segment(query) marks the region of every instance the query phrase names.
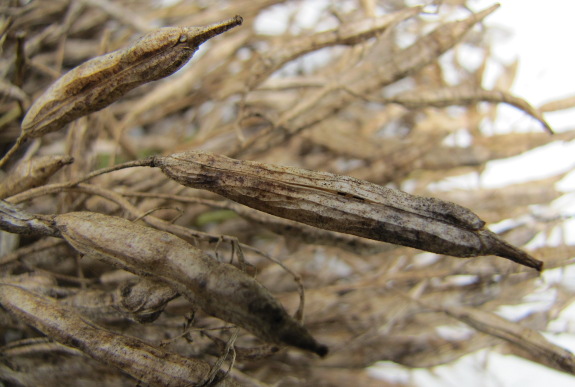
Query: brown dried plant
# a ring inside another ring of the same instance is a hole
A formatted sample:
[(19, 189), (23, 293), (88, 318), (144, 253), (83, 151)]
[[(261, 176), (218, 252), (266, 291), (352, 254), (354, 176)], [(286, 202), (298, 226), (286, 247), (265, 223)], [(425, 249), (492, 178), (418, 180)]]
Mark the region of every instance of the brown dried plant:
[[(430, 184), (472, 172), (480, 175), (487, 162), (514, 156), (557, 140), (573, 141), (572, 130), (555, 135), (542, 113), (573, 107), (571, 98), (546, 104), (538, 109), (509, 91), (515, 65), (504, 67), (498, 89), (483, 88), (485, 65), (492, 60), (490, 27), (483, 22), (498, 6), (472, 13), (463, 0), (424, 7), (403, 2), (347, 1), (320, 6), (312, 1), (262, 0), (206, 3), (190, 0), (168, 5), (153, 1), (66, 0), (22, 2), (11, 0), (0, 6), (0, 116), (3, 177), (0, 186), (0, 385), (169, 385), (316, 386), (385, 385), (367, 372), (377, 361), (390, 361), (406, 367), (433, 367), (485, 348), (499, 349), (575, 376), (575, 360), (572, 354), (539, 334), (570, 302), (573, 292), (557, 284), (554, 305), (516, 322), (499, 316), (499, 307), (519, 305), (543, 286), (538, 271), (569, 266), (575, 247), (566, 244), (532, 248), (526, 246), (536, 235), (561, 226), (562, 219), (537, 218), (532, 206), (545, 206), (562, 195), (554, 186), (563, 175), (495, 190), (479, 189), (432, 192)], [(496, 117), (492, 105), (509, 104), (534, 119), (540, 132), (493, 135), (484, 129)], [(457, 52), (464, 49), (480, 52), (481, 64), (472, 68), (461, 63)], [(438, 333), (445, 326), (470, 328), (465, 340)], [(276, 16), (285, 19), (272, 34), (263, 31), (260, 22)], [(317, 20), (312, 27), (300, 22), (307, 6), (315, 9)], [(468, 146), (450, 145), (449, 138), (462, 131), (471, 139)], [(490, 225), (505, 220), (513, 226), (505, 232), (490, 231)]]

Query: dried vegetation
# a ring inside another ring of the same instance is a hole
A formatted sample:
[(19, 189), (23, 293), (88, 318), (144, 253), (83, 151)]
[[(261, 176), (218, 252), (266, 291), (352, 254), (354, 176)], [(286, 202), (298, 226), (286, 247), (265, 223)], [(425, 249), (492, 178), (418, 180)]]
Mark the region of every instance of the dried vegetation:
[[(509, 92), (516, 66), (502, 64), (496, 89), (484, 89), (484, 74), (491, 57), (492, 36), (483, 21), (497, 6), (473, 14), (463, 1), (412, 8), (400, 1), (341, 1), (322, 9), (310, 1), (273, 0), (220, 2), (181, 1), (164, 7), (153, 1), (56, 0), (28, 2), (9, 1), (0, 7), (0, 116), (3, 175), (0, 185), (0, 344), (0, 382), (19, 385), (172, 385), (320, 386), (383, 385), (367, 371), (377, 361), (391, 361), (407, 367), (435, 367), (484, 348), (495, 348), (570, 374), (575, 374), (574, 356), (540, 334), (574, 297), (570, 288), (541, 282), (539, 270), (567, 267), (575, 254), (573, 245), (525, 247), (535, 236), (561, 226), (561, 220), (534, 216), (534, 206), (544, 206), (562, 195), (554, 186), (563, 175), (497, 189), (430, 191), (432, 183), (474, 172), (479, 176), (489, 161), (511, 157), (555, 141), (572, 141), (573, 131), (554, 134), (541, 113), (573, 107), (572, 98), (551, 102), (538, 109)], [(539, 132), (489, 133), (499, 103), (514, 106), (539, 124)], [(546, 288), (555, 294), (552, 304), (516, 322), (499, 317), (498, 308), (524, 304), (527, 297)], [(272, 34), (261, 30), (261, 21), (281, 18)], [(490, 224), (506, 220), (511, 227), (499, 234), (489, 230)], [(467, 326), (465, 337), (441, 333)], [(471, 65), (461, 58), (473, 51), (478, 60)], [(449, 139), (465, 135), (469, 140), (462, 146)], [(316, 16), (309, 26), (301, 22), (309, 13)]]

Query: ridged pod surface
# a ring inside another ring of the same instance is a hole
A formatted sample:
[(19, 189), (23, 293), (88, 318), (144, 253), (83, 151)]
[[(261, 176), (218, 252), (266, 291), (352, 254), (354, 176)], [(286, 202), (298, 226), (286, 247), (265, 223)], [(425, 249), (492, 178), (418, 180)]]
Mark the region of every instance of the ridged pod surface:
[(261, 285), (254, 279), (232, 265), (219, 262), (172, 234), (136, 224), (121, 218), (90, 212), (74, 212), (54, 217), (55, 226), (66, 240), (79, 252), (99, 259), (141, 276), (147, 277), (151, 276), (171, 286), (206, 313), (244, 328), (267, 342), (290, 345), (314, 352), (322, 356), (327, 355), (327, 347), (317, 343), (307, 330), (288, 314), (277, 300)]
[(48, 88), (31, 106), (22, 122), (22, 135), (26, 138), (36, 138), (57, 130), (73, 120), (101, 109), (116, 101), (131, 90), (143, 84), (163, 78), (172, 74), (188, 62), (201, 44), (213, 37), (241, 24), (243, 19), (239, 16), (218, 23), (202, 27), (169, 27), (159, 29), (143, 36), (132, 45), (92, 59), (67, 72)]
[(185, 186), (212, 191), (237, 202), (270, 214), (325, 229), (416, 248), (427, 251), (461, 257), (471, 257), (490, 254), (497, 255), (540, 270), (542, 263), (504, 241), (491, 231), (483, 229), (484, 222), (470, 210), (456, 204), (438, 199), (413, 195), (350, 177), (258, 162), (236, 160), (220, 155), (199, 151), (189, 151), (164, 157), (158, 156), (153, 159), (153, 166), (159, 167), (167, 176)]

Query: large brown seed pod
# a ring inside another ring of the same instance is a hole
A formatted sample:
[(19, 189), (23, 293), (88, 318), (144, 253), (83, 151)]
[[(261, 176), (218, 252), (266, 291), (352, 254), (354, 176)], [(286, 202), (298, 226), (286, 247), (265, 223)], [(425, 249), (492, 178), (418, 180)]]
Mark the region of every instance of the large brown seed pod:
[(69, 71), (48, 88), (31, 106), (22, 122), (22, 138), (36, 138), (57, 130), (77, 118), (102, 109), (114, 102), (131, 90), (145, 83), (157, 80), (170, 75), (187, 63), (202, 43), (242, 23), (240, 15), (219, 23), (201, 27), (174, 27), (162, 28), (145, 35), (130, 46), (92, 59)]
[(208, 314), (244, 328), (267, 342), (290, 345), (317, 353), (323, 357), (327, 352), (327, 347), (317, 343), (307, 330), (288, 314), (277, 300), (261, 285), (253, 278), (231, 265), (219, 262), (172, 234), (136, 224), (121, 218), (90, 212), (73, 212), (54, 217), (55, 226), (66, 240), (79, 252), (99, 259), (141, 276), (154, 278), (173, 287), (181, 294)]
[(483, 228), (484, 222), (468, 209), (453, 203), (433, 198), (417, 196), (350, 177), (258, 162), (236, 160), (220, 155), (199, 151), (189, 151), (164, 157), (160, 156), (153, 158), (152, 165), (160, 168), (170, 178), (186, 186), (211, 191), (235, 201), (267, 213), (325, 229), (416, 248), (427, 251), (461, 257), (470, 257), (493, 254), (540, 270), (543, 264), (519, 249), (509, 244), (490, 231)]

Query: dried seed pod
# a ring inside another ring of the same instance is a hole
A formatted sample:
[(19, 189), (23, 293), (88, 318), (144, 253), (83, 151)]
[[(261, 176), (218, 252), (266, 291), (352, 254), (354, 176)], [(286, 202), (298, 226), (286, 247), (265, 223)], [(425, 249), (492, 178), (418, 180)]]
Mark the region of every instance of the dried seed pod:
[(416, 196), (349, 177), (263, 163), (237, 160), (223, 156), (199, 151), (189, 151), (165, 157), (158, 156), (153, 159), (153, 166), (160, 167), (168, 177), (186, 186), (212, 191), (240, 203), (271, 214), (326, 229), (443, 254), (464, 257), (494, 254), (540, 270), (543, 264), (502, 240), (490, 231), (482, 229), (484, 222), (468, 209), (452, 203), (433, 198)]
[(58, 231), (54, 228), (49, 220), (29, 213), (20, 209), (14, 205), (0, 199), (0, 229), (8, 232), (17, 234), (54, 236), (58, 235)]
[(81, 253), (89, 255), (139, 275), (150, 277), (168, 284), (208, 314), (242, 327), (264, 340), (275, 343), (291, 345), (314, 352), (322, 356), (327, 353), (327, 348), (314, 340), (305, 328), (288, 315), (279, 302), (261, 285), (245, 273), (231, 265), (219, 262), (172, 234), (135, 224), (125, 219), (89, 212), (77, 212), (56, 216), (54, 220), (56, 227), (70, 244)]
[[(460, 42), (468, 31), (475, 25), (498, 8), (496, 4), (465, 19), (442, 24), (426, 35), (420, 38), (413, 44), (396, 52), (392, 55), (382, 56), (380, 52), (375, 51), (370, 55), (377, 55), (377, 60), (369, 60), (349, 74), (343, 74), (337, 83), (330, 83), (304, 97), (293, 106), (289, 106), (274, 123), (274, 127), (283, 129), (260, 133), (250, 139), (228, 155), (236, 157), (260, 153), (279, 145), (287, 139), (323, 121), (334, 112), (347, 106), (358, 95), (365, 95), (386, 86), (415, 73), (436, 60), (441, 55)], [(340, 89), (342, 84), (350, 88), (353, 93), (348, 95), (343, 95), (333, 92)]]
[(494, 313), (477, 308), (461, 307), (445, 307), (437, 308), (450, 316), (451, 316), (482, 332), (501, 339), (527, 352), (530, 356), (531, 360), (552, 368), (574, 375), (575, 375), (575, 357), (573, 353), (555, 344), (548, 340), (538, 331), (508, 320)]
[[(112, 332), (98, 326), (81, 315), (71, 308), (63, 306), (55, 300), (41, 296), (14, 285), (1, 284), (0, 289), (0, 304), (11, 313), (24, 322), (32, 326), (58, 342), (78, 349), (95, 359), (119, 368), (139, 380), (152, 385), (180, 386), (201, 385), (209, 374), (211, 366), (205, 362), (190, 358), (186, 358), (150, 345), (138, 339)], [(232, 380), (224, 377), (224, 373), (219, 371), (217, 377), (221, 380), (215, 385), (226, 386), (233, 386), (238, 385)]]
[(141, 323), (154, 321), (164, 309), (168, 302), (177, 297), (178, 293), (171, 287), (159, 282), (144, 278), (137, 282), (129, 281), (121, 286), (115, 294), (116, 301), (122, 312), (134, 320)]
[(48, 179), (62, 167), (73, 162), (73, 157), (65, 156), (49, 155), (51, 156), (43, 156), (31, 159), (21, 164), (0, 183), (0, 199), (7, 197), (44, 184)]
[(35, 138), (59, 129), (68, 123), (80, 117), (99, 110), (109, 105), (137, 86), (169, 76), (185, 64), (192, 56), (202, 43), (213, 37), (241, 24), (243, 20), (239, 15), (223, 22), (202, 27), (171, 27), (159, 29), (143, 36), (131, 46), (94, 58), (71, 70), (60, 78), (36, 100), (27, 113), (22, 123), (22, 138)]
[(285, 237), (292, 237), (310, 244), (333, 246), (352, 252), (359, 255), (371, 255), (395, 249), (397, 247), (392, 245), (368, 240), (347, 234), (337, 233), (309, 226), (305, 224), (274, 216), (231, 202), (228, 202), (225, 207), (234, 211), (242, 217), (263, 226), (268, 230)]
[(408, 8), (376, 18), (364, 19), (340, 26), (336, 29), (317, 33), (313, 35), (296, 38), (276, 48), (272, 47), (270, 51), (263, 53), (261, 57), (255, 62), (251, 69), (251, 76), (248, 82), (248, 87), (255, 87), (286, 63), (307, 53), (318, 50), (318, 49), (335, 45), (352, 45), (362, 42), (383, 32), (396, 23), (414, 16), (421, 11), (422, 6), (417, 6)]
[(86, 316), (99, 320), (114, 321), (129, 319), (141, 323), (148, 323), (157, 319), (169, 301), (170, 301), (179, 295), (171, 286), (145, 278), (140, 278), (139, 281), (128, 280), (114, 291), (100, 290), (83, 290), (61, 300), (63, 304), (71, 306)]
[(438, 88), (430, 90), (411, 90), (384, 100), (387, 102), (400, 104), (409, 108), (420, 108), (429, 106), (440, 107), (444, 107), (454, 105), (468, 105), (484, 101), (494, 103), (505, 103), (515, 107), (525, 112), (540, 122), (549, 133), (553, 133), (553, 131), (540, 112), (523, 99), (501, 90), (486, 90), (481, 88), (466, 86), (457, 86), (453, 87)]

